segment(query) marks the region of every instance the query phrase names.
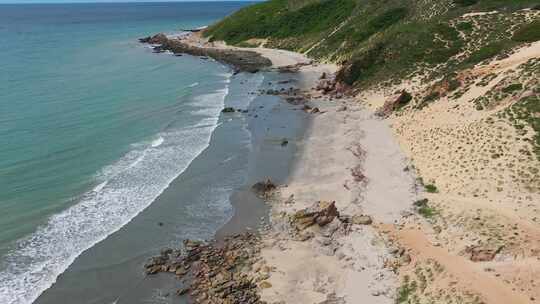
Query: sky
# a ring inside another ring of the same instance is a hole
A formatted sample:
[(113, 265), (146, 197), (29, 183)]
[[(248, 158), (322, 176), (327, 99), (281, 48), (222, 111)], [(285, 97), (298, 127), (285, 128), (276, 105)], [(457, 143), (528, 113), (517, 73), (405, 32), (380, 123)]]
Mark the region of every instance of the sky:
[[(0, 4), (12, 4), (35, 3), (100, 3), (121, 2), (186, 2), (209, 1), (243, 1), (241, 0), (0, 0)], [(244, 0), (247, 1), (249, 0)]]

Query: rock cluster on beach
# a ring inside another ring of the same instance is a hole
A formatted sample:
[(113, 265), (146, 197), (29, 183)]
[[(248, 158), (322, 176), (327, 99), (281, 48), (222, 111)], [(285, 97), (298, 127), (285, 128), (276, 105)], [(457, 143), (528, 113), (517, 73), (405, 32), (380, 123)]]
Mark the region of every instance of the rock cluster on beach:
[(270, 283), (264, 281), (268, 278), (268, 269), (260, 269), (256, 272), (251, 270), (257, 265), (260, 248), (260, 238), (252, 233), (247, 232), (242, 234), (238, 234), (225, 238), (222, 243), (204, 243), (199, 241), (185, 240), (183, 250), (163, 249), (160, 255), (150, 259), (145, 268), (148, 275), (164, 272), (174, 273), (179, 278), (188, 278), (187, 283), (177, 291), (177, 296), (188, 295), (194, 303), (263, 303), (258, 293), (258, 288), (263, 288)]

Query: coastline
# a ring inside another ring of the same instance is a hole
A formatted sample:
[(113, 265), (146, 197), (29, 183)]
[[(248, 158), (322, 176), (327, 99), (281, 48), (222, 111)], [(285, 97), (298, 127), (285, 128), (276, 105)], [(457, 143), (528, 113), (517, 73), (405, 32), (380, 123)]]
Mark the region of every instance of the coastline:
[[(281, 303), (290, 301), (316, 303), (343, 303), (359, 299), (373, 303), (393, 303), (399, 280), (386, 263), (390, 260), (410, 260), (408, 254), (396, 248), (382, 231), (384, 226), (396, 223), (416, 198), (417, 192), (413, 173), (402, 170), (408, 165), (388, 125), (363, 106), (340, 94), (317, 89), (327, 76), (335, 73), (337, 66), (315, 63), (298, 53), (261, 48), (250, 49), (273, 62), (271, 68), (293, 78), (281, 80), (284, 84), (295, 83), (294, 90), (282, 88), (278, 85), (263, 94), (281, 95), (283, 104), (291, 103), (300, 111), (309, 113), (309, 121), (287, 178), (275, 181), (258, 196), (266, 200), (267, 224), (265, 216), (255, 236), (242, 234), (249, 225), (252, 232), (253, 218), (245, 217), (253, 206), (246, 206), (246, 196), (254, 198), (253, 189), (245, 189), (235, 193), (245, 199), (233, 200), (235, 215), (216, 235), (217, 243), (198, 244), (185, 243), (185, 249), (160, 256), (166, 260), (158, 263), (154, 260), (146, 265), (148, 271), (176, 272), (181, 277), (191, 277), (177, 293), (183, 295), (188, 294), (193, 302), (204, 303), (227, 299), (233, 302), (246, 297), (255, 303)], [(233, 263), (226, 268), (208, 262), (222, 254), (238, 256), (246, 252), (250, 252), (240, 265)], [(305, 214), (308, 209), (313, 219), (324, 213), (331, 218), (329, 223), (301, 226), (295, 224), (300, 214)], [(192, 34), (184, 42), (204, 45), (197, 34)], [(214, 279), (212, 273), (224, 273), (225, 278)], [(247, 245), (240, 244), (235, 239), (242, 239)], [(236, 51), (245, 51), (241, 48), (229, 48)], [(257, 209), (257, 215), (266, 208)], [(223, 44), (218, 49), (228, 49)], [(327, 202), (334, 202), (329, 208)]]

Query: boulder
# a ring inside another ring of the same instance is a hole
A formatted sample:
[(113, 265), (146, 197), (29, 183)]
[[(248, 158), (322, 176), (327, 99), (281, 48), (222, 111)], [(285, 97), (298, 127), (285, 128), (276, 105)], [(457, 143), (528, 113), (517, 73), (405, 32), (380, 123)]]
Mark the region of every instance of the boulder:
[(232, 107), (226, 107), (220, 112), (225, 113), (231, 113), (235, 112), (235, 109)]
[(292, 224), (297, 230), (301, 231), (311, 226), (316, 224), (321, 227), (326, 225), (334, 220), (335, 217), (340, 216), (335, 205), (335, 201), (331, 202), (323, 201), (317, 201), (313, 206), (299, 211), (295, 213), (292, 217)]
[(377, 115), (385, 117), (389, 115), (395, 110), (409, 103), (412, 99), (412, 95), (405, 90), (402, 90), (385, 101), (384, 105), (376, 112)]

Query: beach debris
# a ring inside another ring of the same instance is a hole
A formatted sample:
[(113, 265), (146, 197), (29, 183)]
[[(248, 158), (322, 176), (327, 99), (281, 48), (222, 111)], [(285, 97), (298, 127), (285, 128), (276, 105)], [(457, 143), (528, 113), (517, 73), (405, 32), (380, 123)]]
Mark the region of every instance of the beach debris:
[(312, 114), (321, 113), (321, 112), (318, 107), (313, 107), (315, 108), (311, 109), (310, 113)]
[(264, 197), (268, 196), (271, 192), (277, 188), (275, 184), (270, 180), (272, 179), (267, 179), (266, 181), (260, 182), (255, 183), (252, 187), (252, 190), (258, 195)]
[(362, 173), (362, 169), (361, 165), (359, 165), (351, 169), (351, 174), (356, 182), (362, 182), (366, 181), (366, 176)]
[(333, 221), (335, 217), (340, 216), (335, 205), (335, 201), (330, 202), (326, 201), (318, 201), (312, 206), (308, 208), (299, 211), (292, 215), (291, 220), (292, 225), (296, 230), (301, 231), (311, 226), (316, 224), (321, 227), (326, 225)]

